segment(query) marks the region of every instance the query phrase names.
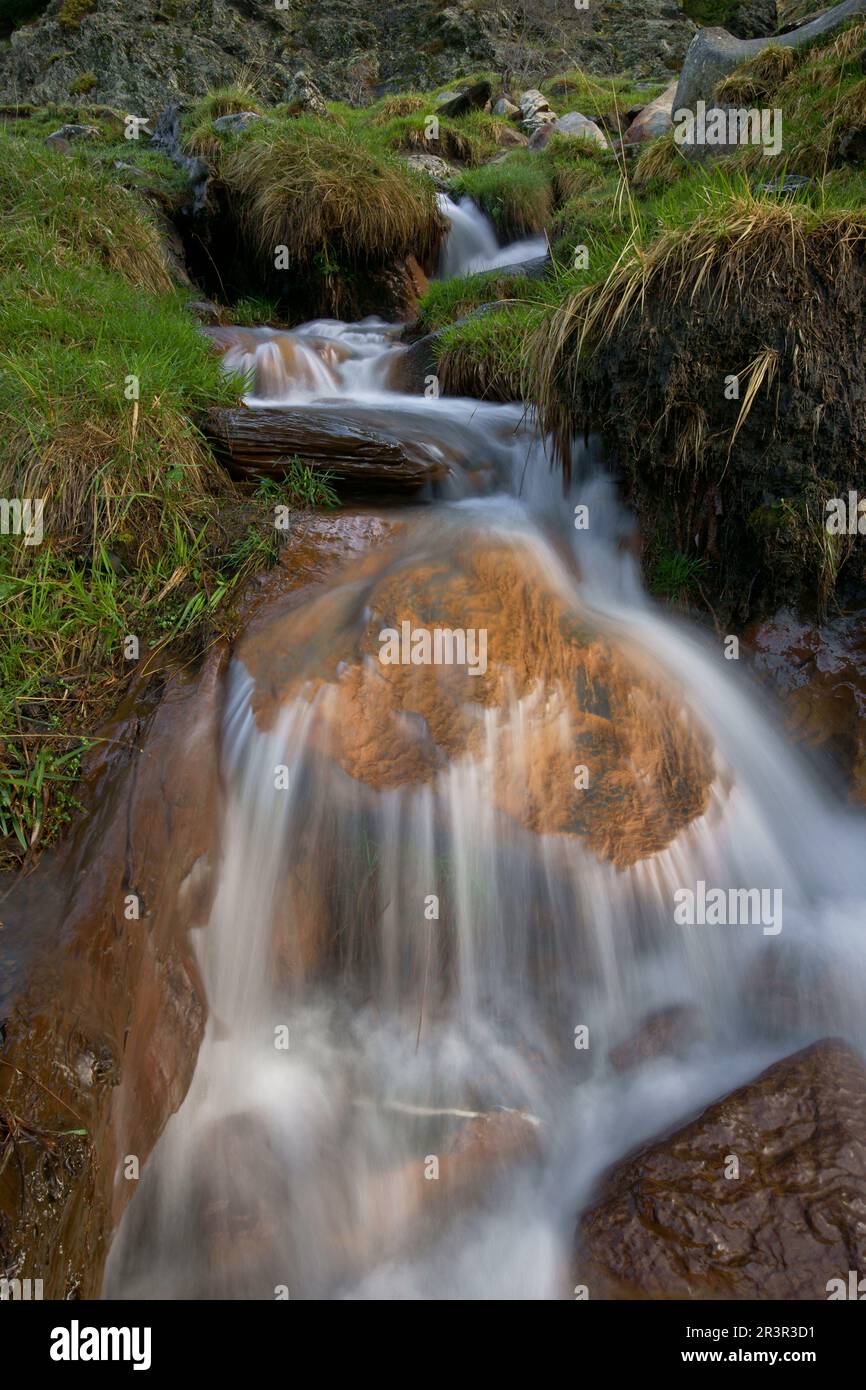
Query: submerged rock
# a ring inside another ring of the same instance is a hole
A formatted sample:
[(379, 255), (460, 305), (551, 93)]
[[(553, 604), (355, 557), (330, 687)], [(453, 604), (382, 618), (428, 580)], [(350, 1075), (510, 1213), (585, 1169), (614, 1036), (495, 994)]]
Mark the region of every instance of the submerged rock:
[[(634, 653), (624, 652), (597, 630), (591, 617), (570, 611), (531, 548), (471, 530), (452, 535), (419, 521), (390, 546), (345, 575), (343, 585), (287, 617), (241, 654), (249, 669), (262, 675), (252, 703), (261, 726), (270, 726), (279, 708), (303, 689), (311, 694), (327, 686), (318, 721), (317, 747), (355, 781), (377, 792), (432, 783), (442, 769), (460, 760), (477, 761), (487, 801), (499, 811), (537, 835), (578, 836), (601, 858), (624, 866), (661, 849), (705, 807), (714, 774), (709, 745), (675, 693)], [(465, 632), (484, 633), (484, 650), (459, 659), (382, 661), (382, 632), (422, 634), (432, 646), (436, 634)], [(575, 784), (575, 748), (587, 770), (587, 786)], [(346, 624), (343, 594), (365, 618)], [(493, 727), (497, 728), (495, 763), (486, 764)]]
[(577, 1228), (573, 1280), (588, 1285), (591, 1298), (827, 1299), (829, 1282), (866, 1266), (866, 1064), (843, 1042), (825, 1039), (779, 1062), (671, 1135), (649, 1144), (611, 1170)]
[(646, 1016), (633, 1034), (610, 1050), (609, 1060), (615, 1071), (628, 1071), (645, 1062), (667, 1055), (675, 1055), (688, 1048), (700, 1035), (701, 1027), (699, 1012), (695, 1007), (684, 1005), (673, 1005), (658, 1010)]

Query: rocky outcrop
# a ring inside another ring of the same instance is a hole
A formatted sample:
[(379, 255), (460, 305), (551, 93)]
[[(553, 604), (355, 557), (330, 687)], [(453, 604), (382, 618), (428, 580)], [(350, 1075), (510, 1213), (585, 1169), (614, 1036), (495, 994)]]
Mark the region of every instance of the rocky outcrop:
[(701, 29), (691, 43), (680, 76), (673, 107), (675, 113), (681, 110), (694, 111), (699, 100), (709, 103), (722, 78), (759, 53), (771, 43), (789, 47), (802, 47), (843, 24), (854, 15), (866, 13), (866, 0), (844, 0), (844, 2), (790, 33), (775, 38), (739, 39), (720, 27)]
[(292, 115), (309, 114), (319, 116), (327, 116), (327, 109), (324, 97), (315, 82), (303, 71), (298, 71), (292, 77), (282, 95), (281, 99)]
[(714, 1104), (691, 1123), (624, 1160), (605, 1176), (599, 1193), (578, 1225), (573, 1273), (575, 1283), (588, 1285), (590, 1298), (826, 1300), (830, 1281), (866, 1267), (866, 1064), (843, 1043), (827, 1039), (779, 1062), (753, 1081)]
[(280, 102), (299, 69), (307, 73), (325, 98), (364, 103), (385, 92), (413, 87), (429, 90), (485, 69), (537, 81), (562, 67), (565, 52), (569, 62), (596, 72), (632, 71), (640, 75), (677, 71), (694, 28), (673, 0), (641, 0), (624, 11), (618, 0), (595, 0), (589, 12), (576, 18), (570, 7), (535, 6), (509, 10), (487, 0), (461, 0), (443, 7), (434, 0), (399, 0), (385, 8), (369, 0), (321, 0), (279, 9), (269, 0), (98, 0), (76, 5), (73, 20), (61, 0), (48, 0), (42, 17), (12, 32), (10, 47), (0, 53), (0, 101), (65, 102), (86, 90), (88, 101), (109, 104), (140, 115), (156, 113), (169, 100), (190, 100), (255, 73), (257, 94), (265, 102)]

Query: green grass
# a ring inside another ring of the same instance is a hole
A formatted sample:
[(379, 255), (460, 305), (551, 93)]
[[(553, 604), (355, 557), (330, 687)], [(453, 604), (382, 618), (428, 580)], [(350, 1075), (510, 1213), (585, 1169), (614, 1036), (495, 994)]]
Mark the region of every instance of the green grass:
[(502, 270), (485, 272), (461, 278), (432, 282), (421, 302), (420, 321), (425, 332), (433, 332), (463, 318), (482, 306), (504, 301), (535, 301), (543, 297), (540, 283), (523, 275), (516, 275), (503, 268)]
[[(122, 638), (137, 635), (144, 660), (157, 669), (167, 646), (192, 658), (231, 617), (231, 600), (244, 576), (272, 559), (275, 537), (269, 508), (235, 489), (209, 453), (193, 422), (200, 407), (236, 400), (237, 389), (183, 307), (185, 297), (170, 282), (157, 229), (143, 201), (117, 184), (99, 149), (85, 148), (66, 158), (47, 157), (39, 142), (0, 134), (0, 497), (44, 498), (44, 540), (29, 548), (18, 535), (0, 536), (0, 851), (3, 868), (53, 842), (73, 809), (77, 760), (141, 663), (125, 661)], [(138, 378), (138, 401), (128, 398), (129, 377)]]
[(470, 197), (488, 214), (504, 240), (513, 240), (542, 231), (549, 221), (554, 203), (553, 183), (547, 162), (538, 155), (517, 149), (500, 162), (463, 172), (451, 184), (456, 195)]
[(672, 604), (679, 604), (698, 598), (701, 580), (709, 570), (709, 561), (700, 555), (688, 556), (676, 551), (664, 550), (650, 563), (649, 582), (652, 593)]
[(527, 299), (506, 304), (488, 313), (480, 313), (462, 322), (443, 327), (436, 345), (438, 374), (444, 390), (450, 394), (505, 401), (518, 401), (522, 396), (526, 344), (541, 322), (542, 308), (537, 301)]
[(589, 117), (620, 113), (648, 104), (665, 90), (665, 83), (647, 83), (638, 88), (633, 80), (621, 76), (607, 77), (590, 74), (578, 68), (572, 68), (542, 82), (539, 87), (558, 113), (563, 114), (568, 110), (576, 110)]
[(323, 264), (343, 266), (389, 264), (413, 252), (423, 258), (434, 253), (443, 230), (432, 182), (389, 153), (376, 138), (359, 139), (358, 130), (337, 120), (307, 116), (281, 119), (272, 113), (242, 134), (223, 136), (213, 158), (248, 244), (261, 261), (273, 265), (274, 247), (286, 245), (292, 266), (310, 268), (318, 257)]
[(319, 473), (309, 465), (304, 463), (296, 456), (291, 459), (288, 470), (281, 479), (265, 478), (260, 481), (254, 493), (256, 499), (274, 505), (282, 504), (294, 508), (311, 508), (316, 507), (333, 508), (339, 504), (339, 498), (331, 484), (332, 476), (330, 472)]

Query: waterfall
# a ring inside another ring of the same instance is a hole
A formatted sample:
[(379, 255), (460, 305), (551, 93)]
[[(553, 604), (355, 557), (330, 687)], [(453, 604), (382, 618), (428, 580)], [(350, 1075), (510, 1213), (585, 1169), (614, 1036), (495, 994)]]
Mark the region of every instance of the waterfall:
[[(568, 492), (548, 466), (532, 419), (518, 407), (403, 396), (387, 387), (398, 345), (388, 324), (318, 323), (291, 332), (225, 330), (226, 365), (251, 373), (250, 404), (349, 399), (444, 449), (456, 478), (448, 499), (401, 514), (400, 535), (242, 640), (229, 673), (221, 753), (227, 797), (217, 895), (199, 949), (210, 1014), (192, 1088), (151, 1158), (110, 1253), (104, 1293), (119, 1298), (371, 1298), (553, 1298), (566, 1296), (564, 1272), (575, 1216), (607, 1164), (821, 1032), (806, 1020), (779, 1036), (765, 1027), (762, 971), (783, 958), (806, 999), (819, 969), (848, 984), (837, 1000), (834, 1029), (862, 1042), (864, 866), (857, 819), (842, 810), (776, 731), (748, 677), (713, 642), (647, 599), (625, 539), (631, 526), (588, 447), (577, 449)], [(382, 632), (435, 625), (487, 632), (487, 669), (382, 663)], [(677, 925), (674, 895), (699, 885), (780, 892), (784, 919), (731, 926)], [(620, 1073), (609, 1054), (655, 1008), (691, 1007), (700, 1025), (678, 1054)], [(479, 217), (457, 208), (449, 251), (462, 264), (491, 250)], [(588, 811), (573, 781), (578, 766), (590, 770)], [(574, 529), (576, 505), (589, 506), (590, 528)]]
[(441, 253), (437, 274), (441, 280), (515, 265), (547, 255), (547, 243), (543, 234), (529, 237), (500, 248), (492, 222), (467, 196), (456, 203), (445, 194), (439, 194), (439, 208), (450, 224), (450, 229)]

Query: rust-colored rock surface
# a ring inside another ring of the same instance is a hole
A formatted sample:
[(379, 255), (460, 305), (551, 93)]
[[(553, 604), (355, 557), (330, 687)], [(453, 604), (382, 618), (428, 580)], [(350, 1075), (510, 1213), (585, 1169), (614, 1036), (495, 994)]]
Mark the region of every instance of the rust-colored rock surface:
[(148, 693), (126, 701), (86, 773), (84, 798), (92, 809), (68, 843), (26, 880), (12, 885), (0, 905), (4, 966), (0, 1022), (0, 1275), (44, 1280), (44, 1298), (86, 1298), (98, 1296), (107, 1246), (118, 1217), (135, 1189), (133, 1157), (141, 1168), (168, 1118), (187, 1094), (204, 1028), (205, 1003), (188, 931), (208, 917), (220, 800), (218, 749), (223, 657), (215, 653), (198, 677), (170, 676), (160, 697)]
[(799, 619), (790, 609), (783, 609), (766, 621), (751, 628), (745, 637), (754, 648), (756, 671), (780, 693), (793, 737), (811, 747), (821, 750), (834, 763), (849, 791), (851, 801), (866, 805), (866, 612), (855, 612), (838, 616), (822, 626)]
[[(828, 1281), (866, 1267), (866, 1064), (842, 1041), (823, 1040), (773, 1065), (753, 1081), (712, 1105), (694, 1121), (621, 1162), (604, 1179), (600, 1193), (580, 1222), (576, 1235), (574, 1281), (588, 1286), (591, 1298), (657, 1298), (796, 1300), (826, 1300)], [(739, 1177), (725, 1177), (734, 1156), (739, 1162)]]
[[(271, 727), (279, 709), (296, 696), (320, 697), (313, 742), (355, 780), (377, 790), (431, 782), (442, 769), (460, 759), (488, 760), (491, 803), (533, 832), (581, 835), (600, 857), (626, 865), (665, 847), (682, 827), (703, 811), (714, 773), (710, 745), (679, 697), (637, 654), (627, 653), (568, 606), (533, 548), (481, 533), (438, 531), (421, 522), (407, 524), (392, 546), (380, 547), (343, 573), (341, 581), (271, 624), (260, 623), (238, 653), (257, 681), (252, 705), (261, 728)], [(413, 632), (472, 631), (486, 634), (486, 662), (431, 664), (382, 663), (383, 631), (401, 631), (406, 622)], [(586, 785), (576, 786), (577, 766), (587, 768)]]

